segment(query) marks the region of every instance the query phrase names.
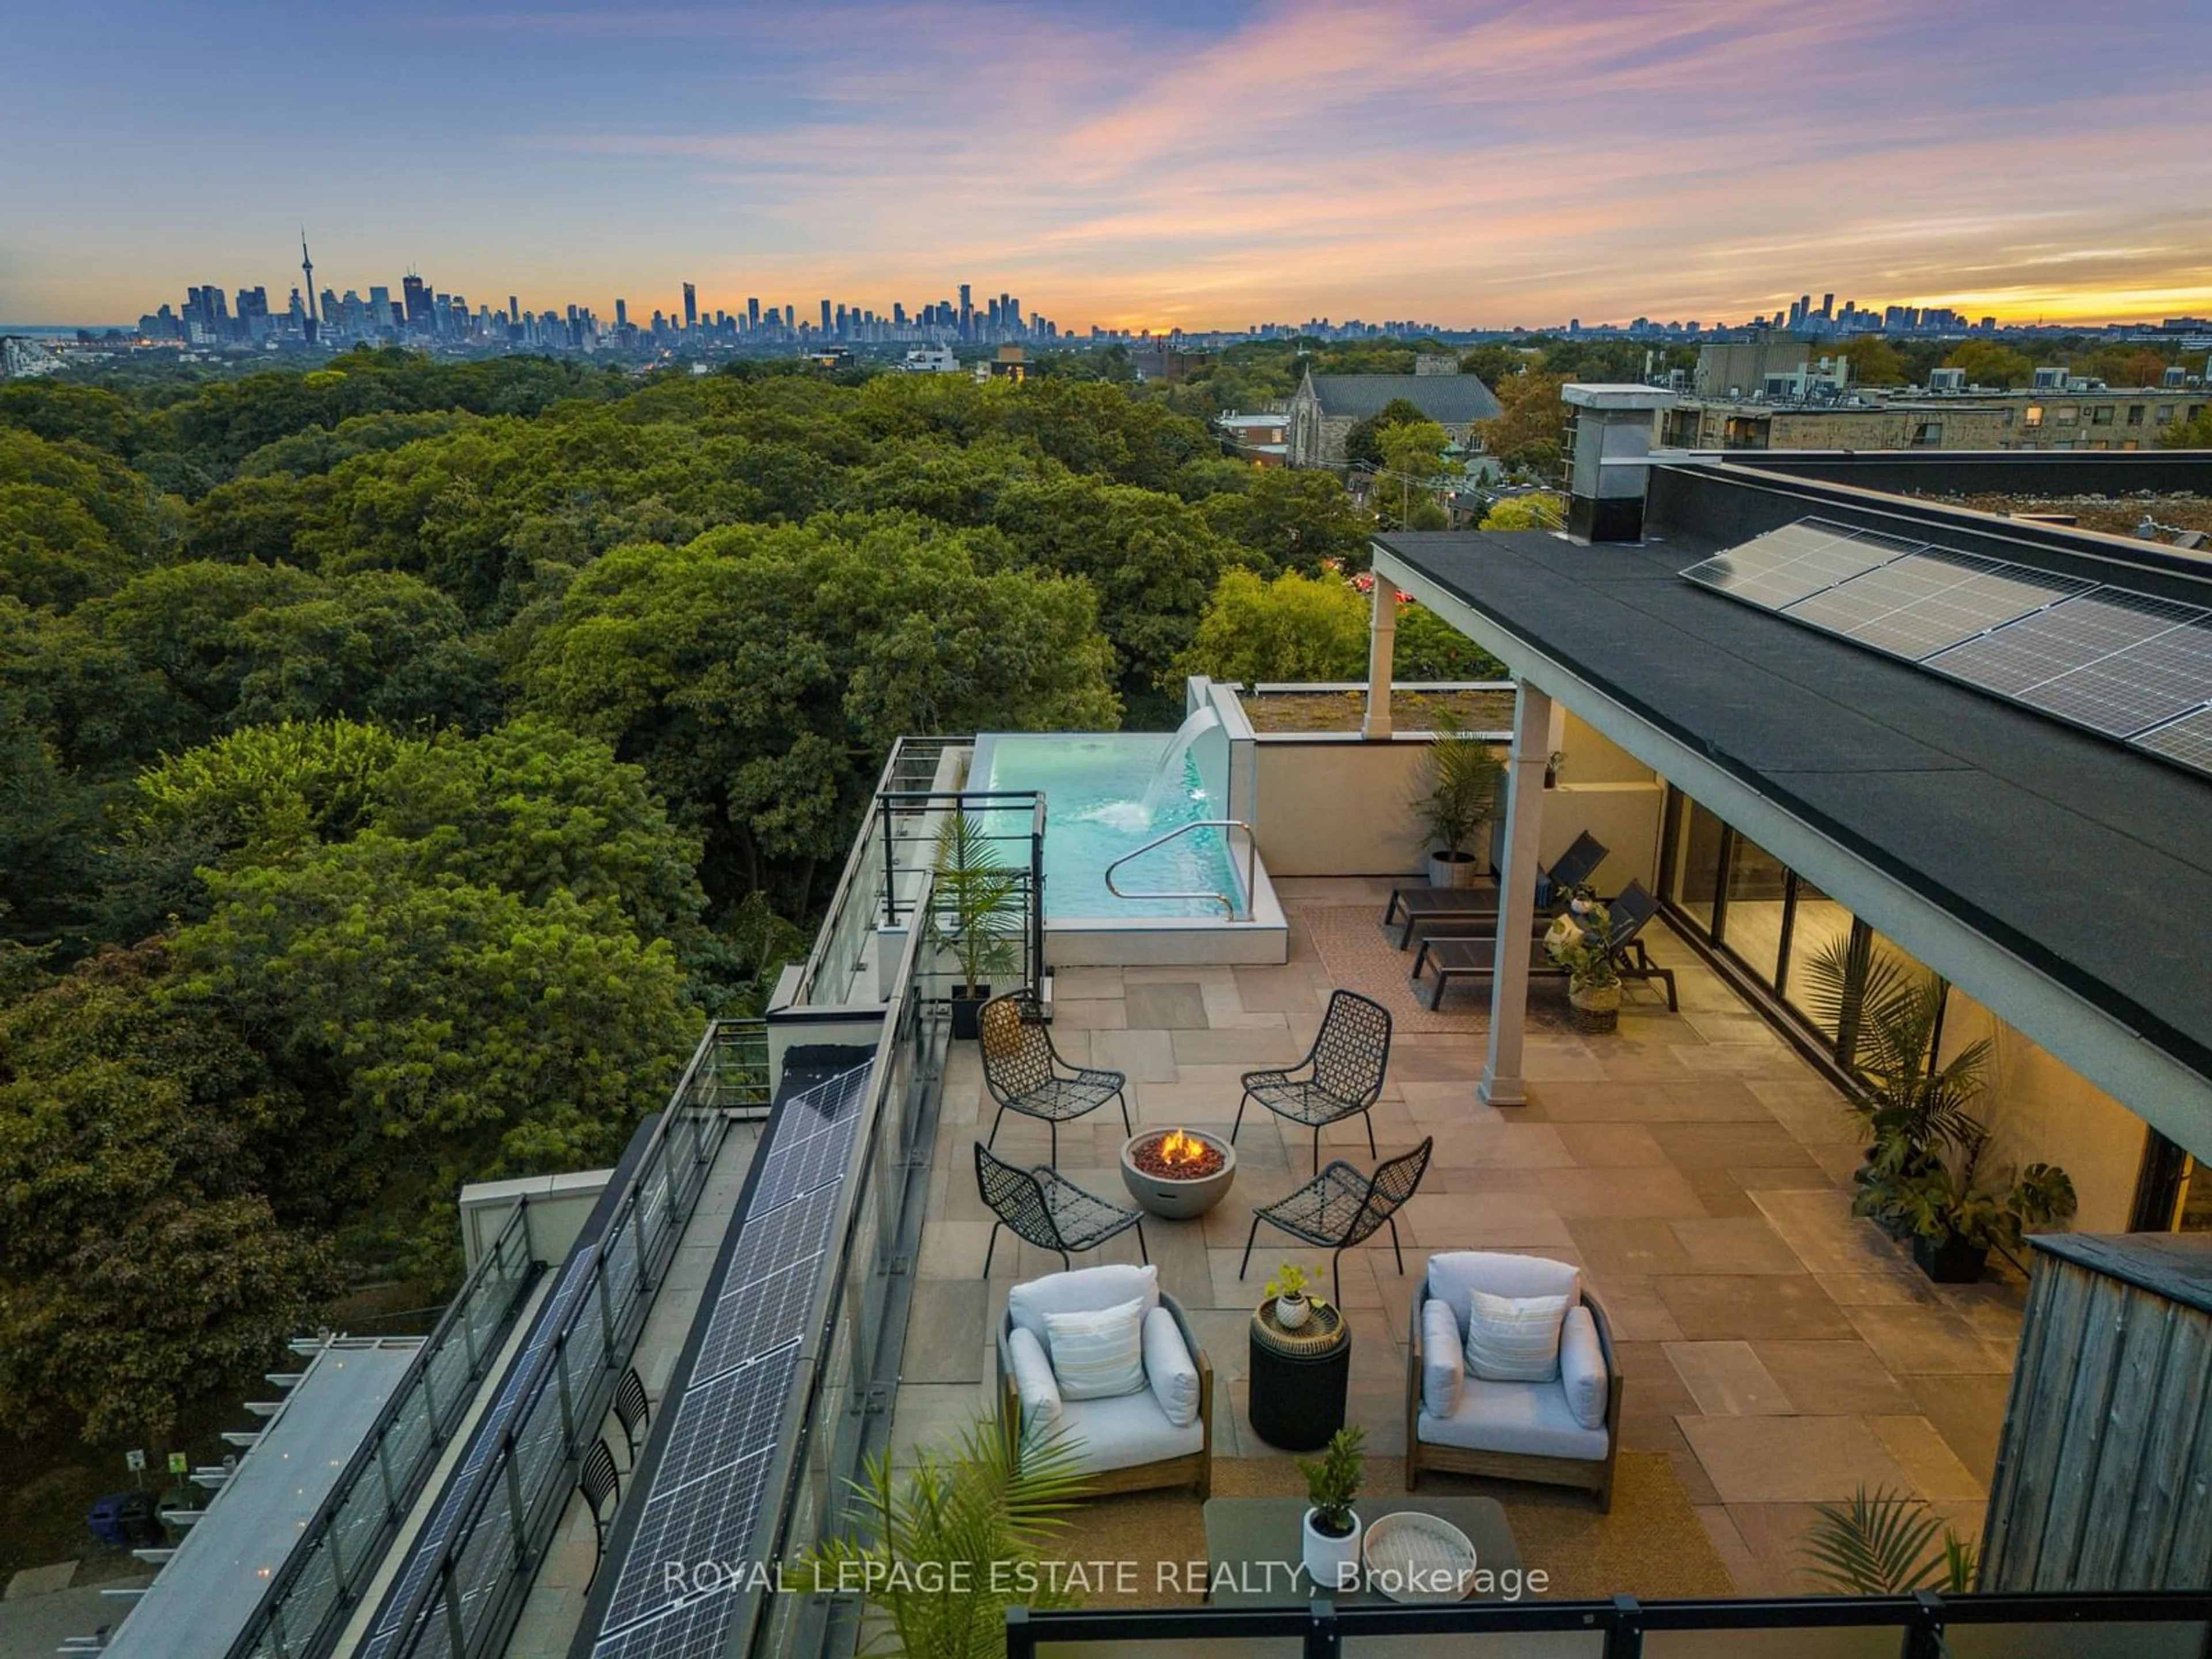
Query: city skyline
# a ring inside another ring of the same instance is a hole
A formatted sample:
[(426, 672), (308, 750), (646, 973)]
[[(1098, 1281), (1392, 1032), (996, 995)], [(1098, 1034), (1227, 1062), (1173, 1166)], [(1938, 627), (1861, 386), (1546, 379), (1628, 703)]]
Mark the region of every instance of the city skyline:
[(526, 276), (529, 304), (677, 307), (687, 280), (710, 309), (767, 294), (917, 300), (920, 272), (981, 271), (1072, 328), (1237, 330), (1258, 319), (1427, 317), (1470, 329), (1667, 315), (1742, 320), (1789, 304), (1810, 270), (1839, 292), (2021, 322), (2148, 319), (2212, 307), (2196, 70), (2212, 35), (2203, 9), (2153, 0), (2086, 29), (2050, 0), (1968, 0), (1936, 17), (1893, 1), (1777, 18), (1740, 0), (1613, 6), (1225, 5), (1205, 12), (939, 3), (807, 13), (654, 9), (599, 1), (555, 11), (322, 13), (248, 3), (186, 20), (131, 0), (18, 19), (9, 36), (23, 75), (0, 118), (0, 184), (16, 210), (0, 237), (0, 318), (21, 323), (121, 323), (192, 283), (266, 280), (307, 220), (325, 286), (366, 288), (411, 264), (453, 291), (501, 301)]

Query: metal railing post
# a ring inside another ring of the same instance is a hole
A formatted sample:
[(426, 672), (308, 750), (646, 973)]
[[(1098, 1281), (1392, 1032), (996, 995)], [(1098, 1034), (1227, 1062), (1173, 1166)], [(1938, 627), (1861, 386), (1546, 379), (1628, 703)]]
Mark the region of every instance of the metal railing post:
[(1914, 1607), (1900, 1647), (1901, 1659), (1945, 1659), (1948, 1650), (1944, 1639), (1945, 1608), (1941, 1595), (1931, 1589), (1923, 1589), (1914, 1592)]
[(1640, 1659), (1643, 1650), (1643, 1618), (1640, 1605), (1633, 1595), (1618, 1595), (1613, 1598), (1613, 1616), (1606, 1629), (1603, 1659)]
[(1037, 1644), (1030, 1626), (1029, 1609), (1024, 1606), (1013, 1606), (1007, 1608), (1006, 1613), (1006, 1659), (1034, 1659)]
[(1310, 1620), (1303, 1641), (1303, 1659), (1341, 1659), (1342, 1640), (1334, 1601), (1317, 1596), (1310, 1604)]

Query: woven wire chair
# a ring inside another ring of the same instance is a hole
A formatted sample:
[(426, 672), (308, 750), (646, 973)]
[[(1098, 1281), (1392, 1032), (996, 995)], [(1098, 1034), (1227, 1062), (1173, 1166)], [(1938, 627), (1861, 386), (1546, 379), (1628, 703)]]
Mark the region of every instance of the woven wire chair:
[(620, 1483), (611, 1452), (604, 1440), (594, 1441), (580, 1469), (579, 1485), (592, 1516), (595, 1530), (595, 1555), (593, 1577), (604, 1555), (609, 1504), (620, 1506)]
[(1034, 996), (1024, 990), (992, 1000), (978, 1012), (978, 1030), (986, 1087), (999, 1107), (987, 1144), (992, 1146), (1006, 1110), (1047, 1121), (1051, 1129), (1051, 1164), (1057, 1166), (1057, 1123), (1085, 1115), (1111, 1099), (1120, 1103), (1126, 1133), (1133, 1133), (1127, 1103), (1125, 1074), (1113, 1071), (1075, 1066), (1058, 1054)]
[(1391, 1014), (1378, 1003), (1350, 991), (1335, 990), (1311, 1049), (1297, 1066), (1285, 1069), (1248, 1073), (1242, 1079), (1244, 1092), (1230, 1138), (1234, 1143), (1246, 1105), (1255, 1099), (1272, 1112), (1312, 1128), (1315, 1170), (1319, 1173), (1319, 1136), (1322, 1127), (1354, 1115), (1363, 1115), (1372, 1155), (1379, 1156), (1370, 1121), (1364, 1116), (1382, 1094), (1393, 1030)]
[(975, 1161), (980, 1194), (996, 1218), (987, 1249), (983, 1276), (988, 1279), (999, 1230), (1009, 1227), (1022, 1240), (1059, 1253), (1065, 1268), (1072, 1266), (1069, 1254), (1093, 1249), (1133, 1226), (1142, 1261), (1149, 1262), (1139, 1212), (1099, 1197), (1061, 1176), (1047, 1165), (1026, 1170), (996, 1158), (982, 1142), (975, 1143)]
[(1387, 1224), (1400, 1273), (1405, 1269), (1394, 1216), (1417, 1190), (1433, 1152), (1432, 1135), (1412, 1151), (1381, 1164), (1371, 1176), (1345, 1160), (1335, 1160), (1306, 1183), (1275, 1203), (1257, 1208), (1239, 1272), (1241, 1280), (1248, 1268), (1258, 1226), (1263, 1219), (1313, 1248), (1331, 1249), (1332, 1297), (1336, 1297), (1338, 1260), (1343, 1250), (1361, 1243)]
[(641, 1437), (649, 1425), (650, 1414), (648, 1397), (635, 1367), (628, 1368), (612, 1397), (612, 1409), (625, 1438), (629, 1466), (635, 1470)]

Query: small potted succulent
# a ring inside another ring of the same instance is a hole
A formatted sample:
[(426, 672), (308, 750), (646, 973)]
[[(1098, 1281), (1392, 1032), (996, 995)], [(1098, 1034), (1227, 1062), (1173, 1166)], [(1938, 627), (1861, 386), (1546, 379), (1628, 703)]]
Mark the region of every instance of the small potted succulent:
[(1621, 982), (1612, 949), (1613, 932), (1607, 908), (1583, 887), (1571, 897), (1567, 910), (1554, 921), (1543, 940), (1549, 957), (1569, 975), (1569, 999), (1577, 1028), (1591, 1033), (1616, 1030), (1622, 997)]
[(1352, 1506), (1363, 1474), (1364, 1429), (1354, 1425), (1338, 1430), (1317, 1462), (1299, 1461), (1298, 1468), (1307, 1481), (1310, 1506), (1304, 1516), (1302, 1561), (1317, 1590), (1341, 1591), (1357, 1588), (1362, 1523)]
[(1315, 1305), (1325, 1305), (1319, 1297), (1308, 1295), (1315, 1282), (1314, 1276), (1295, 1264), (1285, 1261), (1279, 1265), (1277, 1274), (1266, 1284), (1266, 1294), (1272, 1299), (1274, 1320), (1284, 1330), (1297, 1330), (1308, 1322)]

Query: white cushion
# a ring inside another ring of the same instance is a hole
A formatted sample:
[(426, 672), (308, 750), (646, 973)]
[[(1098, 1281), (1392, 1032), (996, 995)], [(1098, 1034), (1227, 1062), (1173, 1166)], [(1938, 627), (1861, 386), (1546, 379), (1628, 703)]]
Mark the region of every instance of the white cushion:
[(1046, 1346), (1055, 1381), (1065, 1401), (1119, 1397), (1146, 1388), (1142, 1329), (1146, 1310), (1141, 1301), (1135, 1299), (1102, 1310), (1054, 1313), (1045, 1316)]
[(1572, 1415), (1583, 1428), (1602, 1430), (1606, 1419), (1609, 1383), (1607, 1364), (1592, 1316), (1587, 1307), (1578, 1306), (1568, 1310), (1562, 1327), (1559, 1359), (1561, 1382)]
[(1200, 1377), (1173, 1315), (1164, 1307), (1155, 1307), (1146, 1313), (1141, 1327), (1143, 1367), (1149, 1389), (1171, 1425), (1180, 1429), (1195, 1422), (1200, 1404)]
[(1463, 1357), (1456, 1320), (1449, 1304), (1433, 1297), (1424, 1303), (1422, 1313), (1422, 1342), (1423, 1361), (1422, 1393), (1424, 1409), (1442, 1417), (1449, 1417), (1458, 1407), (1464, 1376)]
[(1560, 1333), (1568, 1303), (1564, 1296), (1500, 1297), (1476, 1289), (1468, 1329), (1466, 1352), (1467, 1369), (1473, 1376), (1485, 1381), (1542, 1382), (1558, 1378)]
[(1423, 1410), (1417, 1418), (1416, 1434), (1420, 1442), (1475, 1450), (1570, 1458), (1584, 1461), (1602, 1460), (1608, 1446), (1605, 1430), (1587, 1428), (1577, 1420), (1569, 1407), (1566, 1394), (1558, 1383), (1504, 1383), (1470, 1379), (1466, 1384), (1457, 1409), (1447, 1417)]
[(1062, 1401), (1047, 1354), (1036, 1338), (1026, 1330), (1017, 1329), (1009, 1336), (1007, 1346), (1014, 1382), (1021, 1407), (1024, 1429), (1045, 1429), (1058, 1422), (1062, 1413)]
[(1205, 1444), (1205, 1426), (1196, 1420), (1180, 1427), (1170, 1422), (1151, 1389), (1140, 1389), (1138, 1392), (1117, 1398), (1066, 1402), (1060, 1425), (1069, 1450), (1081, 1472), (1096, 1473), (1134, 1466), (1200, 1452)]
[(1471, 1310), (1473, 1291), (1478, 1289), (1494, 1296), (1517, 1298), (1543, 1296), (1564, 1296), (1570, 1308), (1580, 1301), (1579, 1270), (1572, 1265), (1541, 1257), (1508, 1253), (1470, 1251), (1439, 1254), (1430, 1259), (1427, 1273), (1428, 1294), (1449, 1303), (1464, 1334)]
[(1159, 1300), (1157, 1267), (1109, 1264), (1053, 1274), (1012, 1287), (1008, 1298), (1008, 1316), (1014, 1328), (1027, 1329), (1042, 1342), (1046, 1340), (1045, 1315), (1056, 1312), (1097, 1311), (1137, 1299), (1148, 1312)]

